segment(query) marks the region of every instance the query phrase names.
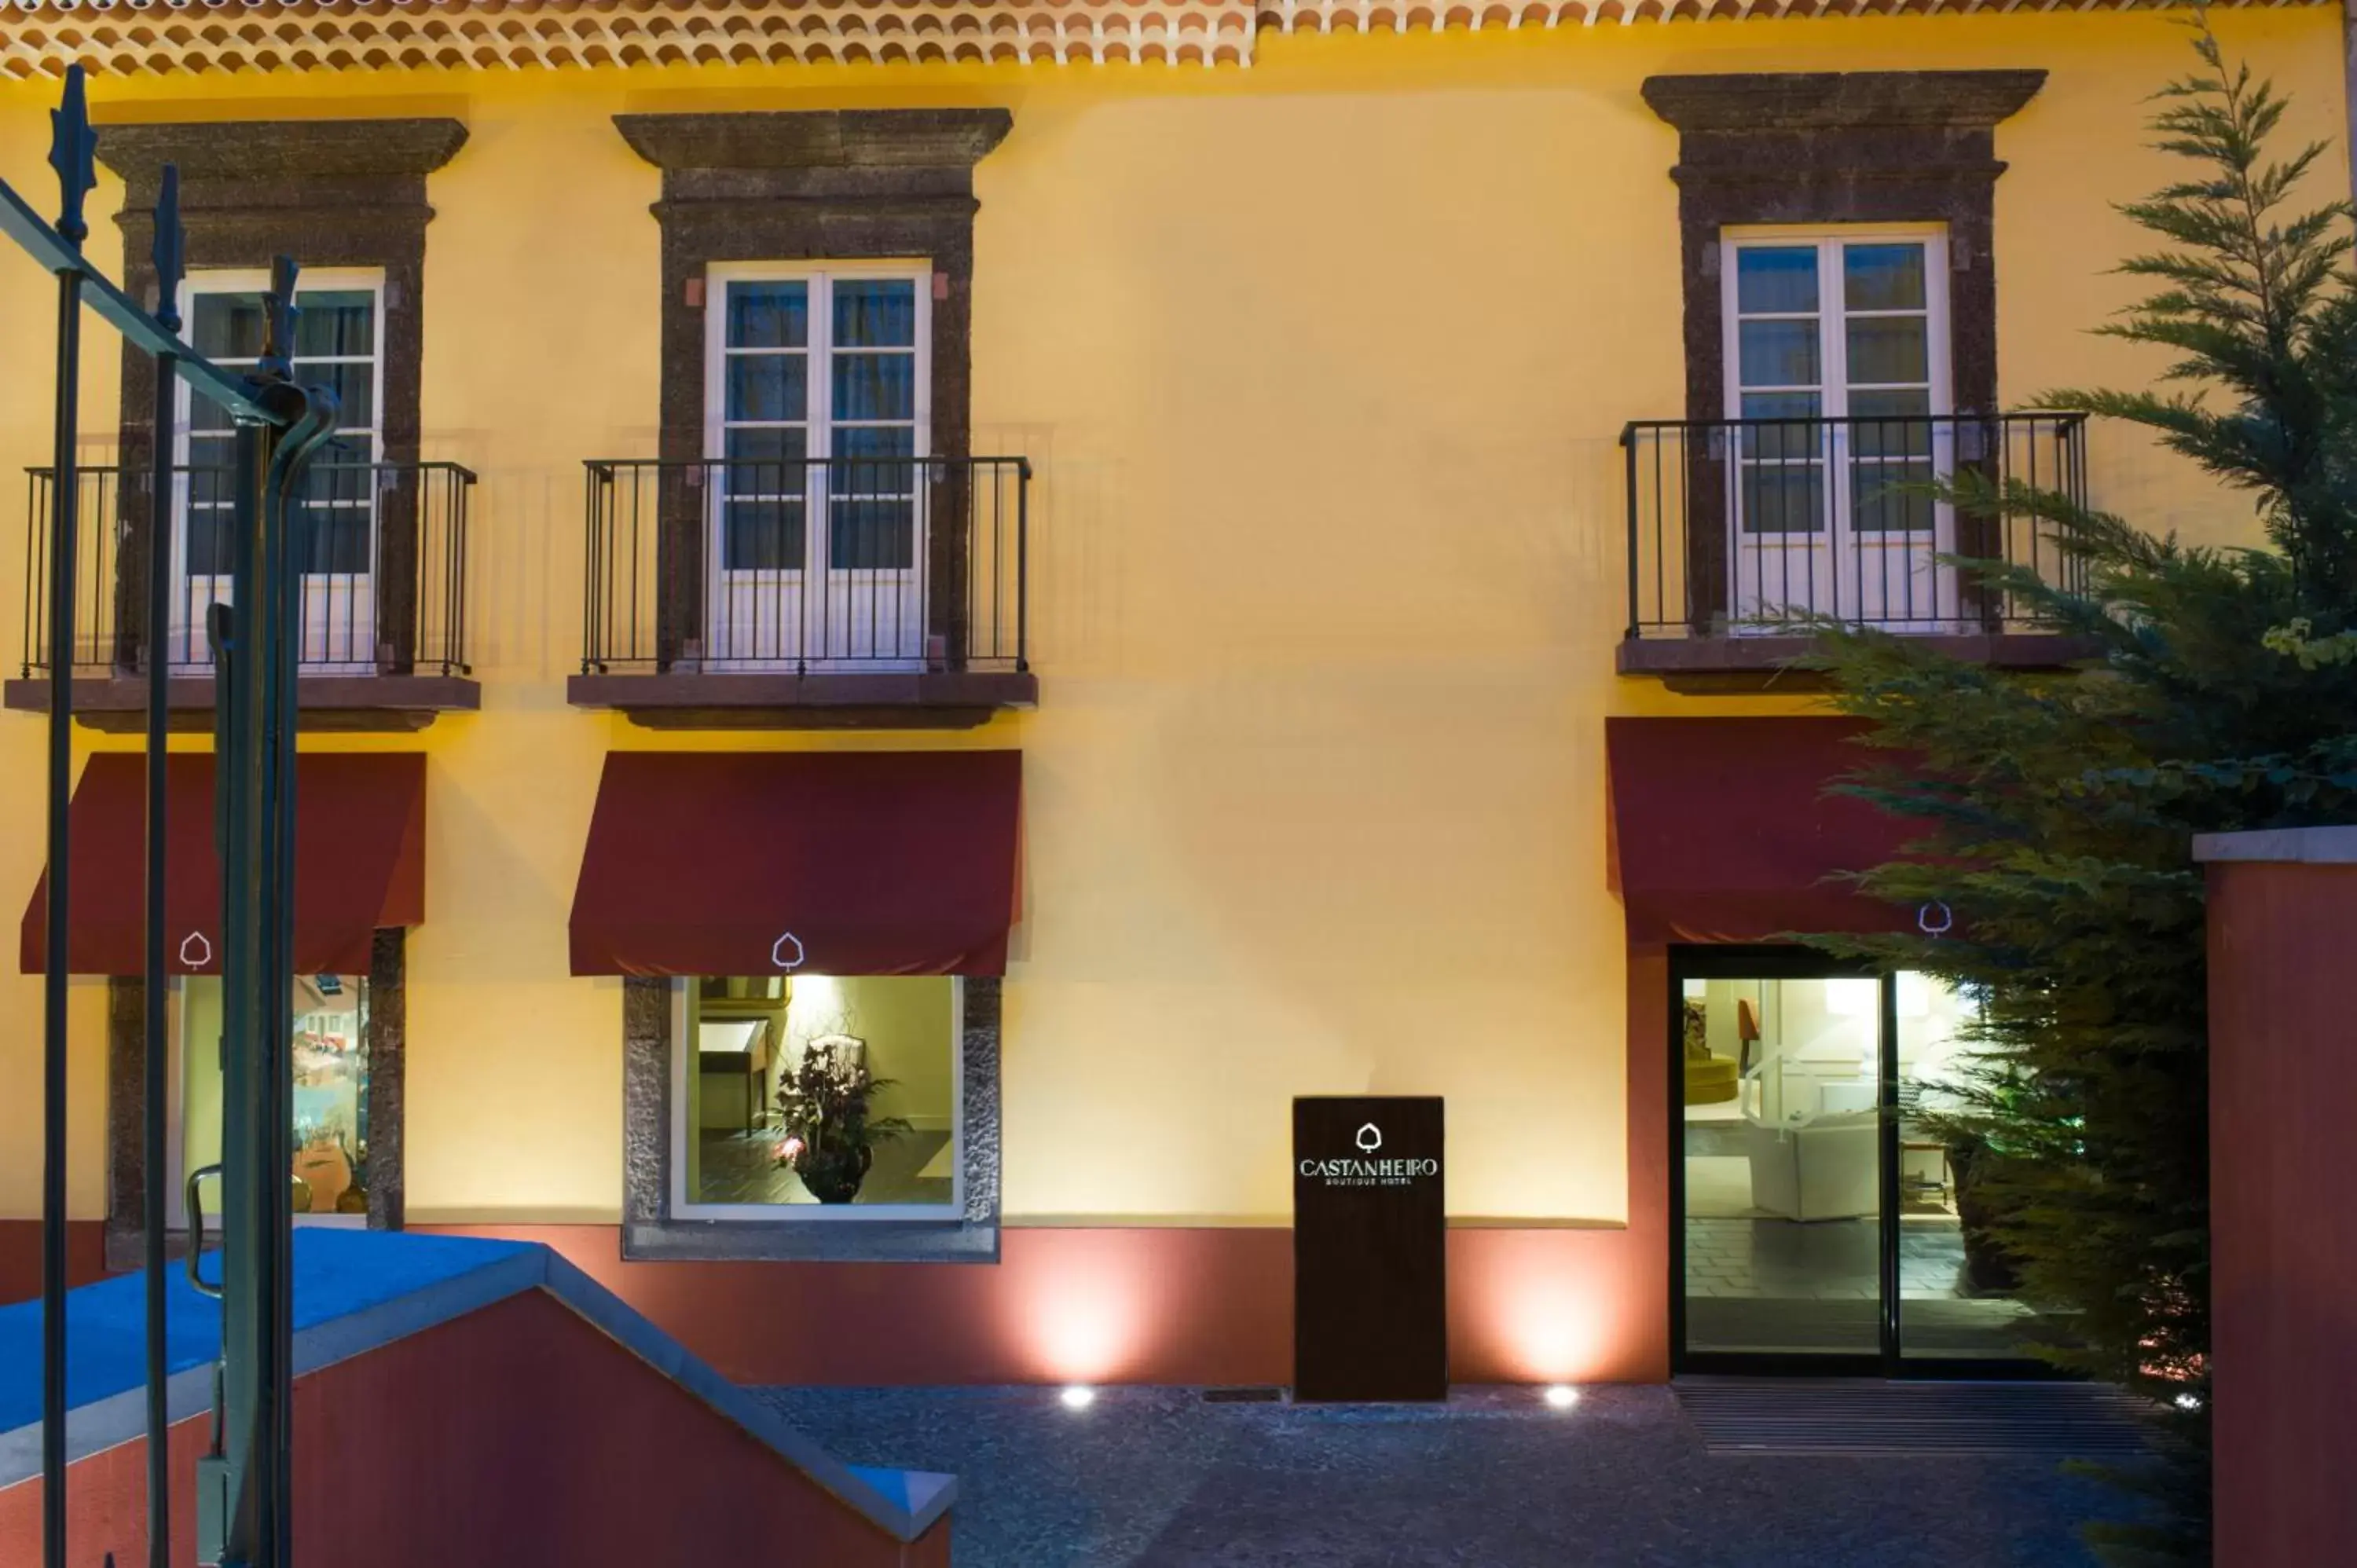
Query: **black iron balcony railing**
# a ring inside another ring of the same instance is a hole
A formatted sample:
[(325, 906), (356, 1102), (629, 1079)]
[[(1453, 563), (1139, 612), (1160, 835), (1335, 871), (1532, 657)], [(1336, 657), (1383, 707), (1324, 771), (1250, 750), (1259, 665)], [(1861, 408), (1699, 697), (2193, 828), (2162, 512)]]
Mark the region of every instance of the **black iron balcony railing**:
[[(466, 674), (469, 671), (466, 643), (469, 497), (477, 476), (454, 463), (320, 463), (309, 468), (299, 501), (289, 510), (302, 575), (302, 669), (314, 674)], [(205, 610), (231, 596), (229, 572), (231, 469), (188, 466), (174, 469), (176, 532), (169, 623), (150, 639), (146, 610), (148, 499), (145, 474), (108, 467), (80, 469), (74, 674), (102, 677), (145, 668), (149, 647), (160, 646), (170, 664), (196, 675), (210, 669)], [(46, 673), (48, 665), (48, 527), (54, 472), (29, 469), (24, 674)]]
[(859, 673), (911, 671), (1028, 671), (1027, 555), (1030, 465), (1021, 457), (591, 460), (587, 466), (584, 675), (696, 672)]
[(2019, 414), (1633, 422), (1623, 430), (1629, 522), (1629, 638), (1726, 637), (1791, 631), (1804, 618), (1826, 618), (1899, 631), (1970, 633), (2043, 629), (2013, 596), (1982, 585), (1943, 557), (2006, 561), (2060, 586), (2072, 586), (2078, 563), (2060, 546), (2055, 524), (2027, 518), (1986, 515), (1952, 503), (1944, 490), (1975, 478), (1999, 485), (2017, 480), (2086, 503), (2085, 415), (2030, 412)]

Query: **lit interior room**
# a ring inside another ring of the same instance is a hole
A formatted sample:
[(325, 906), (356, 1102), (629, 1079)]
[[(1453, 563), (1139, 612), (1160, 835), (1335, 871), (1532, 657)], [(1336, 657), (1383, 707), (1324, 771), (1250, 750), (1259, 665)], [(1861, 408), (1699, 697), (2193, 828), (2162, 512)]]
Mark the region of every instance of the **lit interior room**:
[[(368, 1000), (364, 975), (296, 975), (292, 1000), (293, 1144), (292, 1202), (297, 1222), (365, 1226), (368, 1208), (367, 1166)], [(218, 976), (191, 976), (179, 983), (180, 1003), (178, 1023), (180, 1176), (219, 1163), (222, 1138), (221, 985)], [(187, 1224), (184, 1187), (174, 1182), (167, 1194), (170, 1221), (177, 1228)], [(217, 1190), (204, 1194), (209, 1208), (218, 1199)]]
[[(960, 1065), (957, 981), (948, 976), (891, 977), (788, 976), (708, 978), (684, 983), (688, 1033), (695, 1047), (683, 1062), (687, 1205), (716, 1209), (825, 1203), (948, 1212), (960, 1201), (956, 1138)], [(840, 1134), (853, 1146), (852, 1168), (834, 1193), (813, 1173), (812, 1157)]]
[(2022, 1306), (2010, 1299), (2011, 1274), (1968, 1234), (1960, 1185), (1971, 1155), (1924, 1121), (1964, 1105), (1957, 1088), (1969, 1064), (1972, 999), (1925, 975), (1904, 972), (1890, 981), (1896, 1089), (1899, 1187), (1885, 1194), (1879, 1101), (1885, 982), (1874, 978), (1687, 979), (1682, 983), (1682, 1084), (1686, 1293), (1691, 1344), (1727, 1350), (1768, 1353), (1870, 1348), (1880, 1291), (1885, 1206), (1898, 1214), (1900, 1295), (1908, 1347), (1916, 1353), (1963, 1356), (2015, 1354)]

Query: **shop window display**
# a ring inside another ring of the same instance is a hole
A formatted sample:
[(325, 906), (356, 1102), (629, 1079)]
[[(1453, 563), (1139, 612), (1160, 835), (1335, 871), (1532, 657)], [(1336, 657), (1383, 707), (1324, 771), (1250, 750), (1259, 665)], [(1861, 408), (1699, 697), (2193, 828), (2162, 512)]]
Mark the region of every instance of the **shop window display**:
[[(363, 1223), (368, 1210), (368, 986), (365, 977), (351, 975), (297, 976), (292, 999), (293, 1203), (298, 1220)], [(221, 1142), (221, 982), (214, 977), (193, 977), (184, 983), (180, 1020), (180, 1170), (183, 1176), (219, 1161)], [(175, 1224), (186, 1224), (184, 1197), (176, 1182), (172, 1197)]]
[(679, 1205), (709, 1218), (819, 1217), (819, 1210), (873, 1212), (887, 1219), (955, 1212), (960, 1202), (960, 983), (950, 977), (842, 977), (799, 974), (790, 977), (714, 977), (683, 983), (680, 1001), (683, 1048), (676, 1063)]

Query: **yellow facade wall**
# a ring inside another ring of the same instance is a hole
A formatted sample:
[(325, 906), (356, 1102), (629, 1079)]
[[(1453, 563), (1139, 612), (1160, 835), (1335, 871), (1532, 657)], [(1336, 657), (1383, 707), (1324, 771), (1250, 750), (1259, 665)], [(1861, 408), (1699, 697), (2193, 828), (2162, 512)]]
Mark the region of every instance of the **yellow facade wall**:
[[(626, 746), (981, 745), (1026, 753), (1026, 907), (1005, 996), (1004, 1198), (1010, 1221), (1282, 1221), (1289, 1099), (1299, 1092), (1437, 1092), (1449, 1097), (1452, 1209), (1461, 1218), (1614, 1223), (1626, 1214), (1622, 921), (1604, 882), (1603, 717), (1623, 712), (1791, 711), (1793, 698), (1683, 699), (1611, 673), (1626, 582), (1616, 436), (1624, 420), (1683, 412), (1674, 134), (1638, 98), (1653, 72), (2044, 67), (2048, 88), (1998, 134), (1999, 367), (2009, 403), (2054, 383), (2135, 381), (2156, 361), (2084, 331), (2135, 292), (2105, 271), (2137, 238), (2110, 208), (2169, 174), (2140, 129), (2147, 94), (2192, 59), (2169, 20), (2113, 14), (1618, 27), (1505, 34), (1264, 38), (1249, 70), (897, 67), (98, 80), (101, 114), (155, 119), (454, 113), (470, 124), (469, 145), (430, 185), (424, 392), (425, 452), (478, 470), (473, 641), (484, 707), (408, 738), (306, 737), (307, 746), (422, 746), (429, 757), (428, 917), (409, 945), (408, 1196), (411, 1219), (614, 1219), (621, 1186), (619, 983), (566, 976), (565, 923), (603, 753)], [(957, 737), (660, 736), (565, 703), (579, 635), (580, 459), (654, 450), (659, 177), (612, 131), (615, 112), (986, 103), (1009, 107), (1015, 130), (977, 169), (974, 447), (1035, 461), (1031, 602), (1040, 708)], [(47, 280), (12, 251), (0, 253), (0, 475), (46, 459), (51, 311)], [(2337, 137), (2343, 124), (2337, 9), (2219, 13), (2221, 35), (2297, 98), (2291, 134)], [(38, 1212), (39, 982), (0, 975), (0, 1216)], [(2247, 510), (2126, 441), (2105, 443), (2096, 496), (2209, 539), (2251, 539)], [(0, 897), (14, 915), (40, 867), (41, 720), (0, 714)], [(75, 983), (74, 1211), (102, 1212), (102, 986)], [(50, 84), (0, 85), (0, 177), (41, 196)], [(15, 486), (0, 489), (0, 652), (18, 646), (24, 524)], [(85, 418), (102, 435), (113, 423), (113, 349), (96, 327)], [(2319, 200), (2347, 188), (2338, 151), (2318, 177)]]

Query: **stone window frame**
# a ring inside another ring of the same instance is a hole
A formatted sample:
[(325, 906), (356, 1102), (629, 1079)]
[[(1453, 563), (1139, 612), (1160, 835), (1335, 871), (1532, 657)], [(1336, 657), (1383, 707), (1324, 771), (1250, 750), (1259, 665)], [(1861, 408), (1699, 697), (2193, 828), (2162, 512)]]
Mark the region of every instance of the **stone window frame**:
[[(166, 163), (178, 166), (188, 273), (265, 269), (282, 253), (310, 268), (367, 269), (382, 274), (378, 462), (406, 465), (419, 461), (425, 229), (434, 215), (425, 199), (425, 177), (449, 162), (468, 138), (462, 121), (437, 118), (130, 124), (102, 126), (98, 157), (126, 182), (124, 204), (116, 219), (124, 241), (124, 288), (134, 299), (155, 300), (153, 209)], [(380, 673), (406, 674), (414, 671), (420, 540), (415, 488), (403, 485), (384, 493), (379, 511), (375, 592)], [(124, 486), (115, 586), (116, 667), (143, 669), (148, 511), (143, 481)], [(155, 361), (126, 341), (123, 354), (117, 457), (126, 475), (145, 475), (154, 444)]]
[[(616, 128), (633, 151), (662, 171), (662, 198), (651, 209), (661, 229), (660, 459), (688, 464), (706, 457), (707, 334), (705, 317), (707, 269), (718, 263), (847, 263), (926, 259), (932, 269), (930, 455), (952, 461), (971, 456), (971, 349), (974, 166), (1012, 129), (1012, 114), (1005, 109), (910, 109), (614, 115)], [(687, 487), (667, 487), (658, 515), (657, 670), (698, 669), (704, 639), (705, 521)], [(939, 636), (953, 668), (966, 649), (966, 508), (954, 493), (934, 498), (926, 552), (928, 636)], [(961, 484), (953, 469), (935, 483)]]
[[(1997, 413), (1996, 298), (1993, 242), (1996, 182), (2007, 166), (1995, 156), (1995, 127), (2027, 105), (2047, 81), (2043, 70), (1663, 75), (1647, 78), (1641, 89), (1646, 105), (1680, 133), (1679, 156), (1671, 173), (1679, 188), (1685, 419), (1699, 424), (1722, 420), (1727, 410), (1721, 233), (1729, 227), (1938, 223), (1947, 236), (1951, 407), (1957, 416)], [(1687, 538), (1691, 630), (1699, 637), (1722, 635), (1727, 606), (1728, 571), (1717, 481), (1706, 475), (1687, 481), (1693, 513)], [(1957, 549), (1967, 555), (1982, 549), (1975, 528), (1960, 527)], [(1713, 461), (1697, 447), (1688, 462)]]
[(775, 1220), (673, 1218), (671, 1202), (674, 1155), (673, 1122), (677, 980), (630, 976), (622, 981), (624, 1193), (619, 1251), (624, 1261), (809, 1261), (996, 1262), (1000, 1252), (1000, 1046), (1003, 981), (995, 975), (963, 978), (961, 1161), (964, 1186), (963, 1218), (955, 1219), (885, 1219), (823, 1223), (784, 1216)]
[[(406, 930), (382, 927), (373, 933), (370, 954), (368, 1025), (369, 1081), (366, 1095), (370, 1133), (367, 1229), (396, 1231), (405, 1226), (404, 1122), (405, 1106)], [(109, 976), (106, 1039), (108, 1195), (104, 1235), (107, 1266), (113, 1270), (143, 1267), (145, 1227), (145, 985), (141, 977)], [(167, 1246), (174, 1256), (185, 1252), (186, 1229), (167, 1229)], [(179, 1066), (177, 1052), (167, 1077)], [(178, 1039), (177, 1024), (167, 1036)]]

